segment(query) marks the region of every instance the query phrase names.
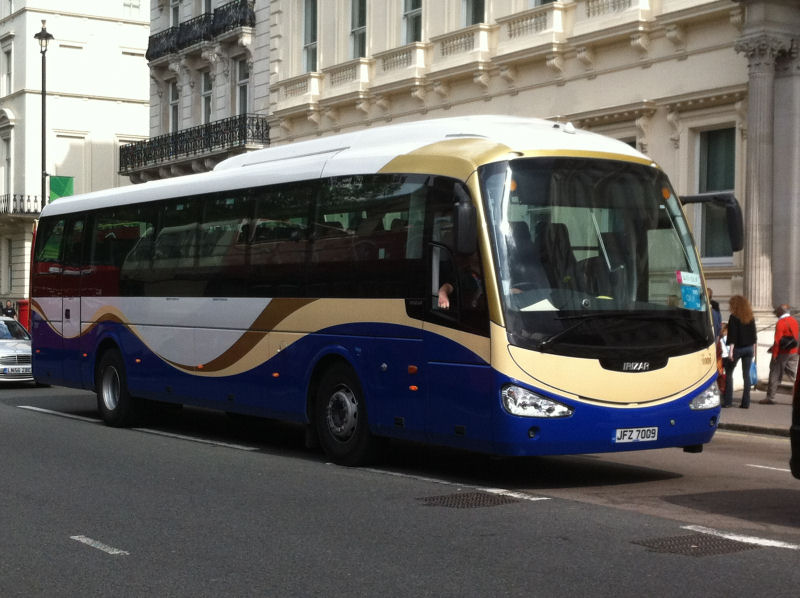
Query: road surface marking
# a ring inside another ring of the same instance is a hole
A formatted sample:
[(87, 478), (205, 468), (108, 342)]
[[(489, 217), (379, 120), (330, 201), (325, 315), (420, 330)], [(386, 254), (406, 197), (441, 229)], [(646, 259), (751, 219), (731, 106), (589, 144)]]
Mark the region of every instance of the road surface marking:
[(209, 440), (173, 433), (144, 428), (131, 428), (131, 430), (154, 435), (204, 444), (245, 451), (256, 451), (260, 450), (259, 448), (216, 441)]
[(379, 469), (371, 468), (362, 468), (362, 470), (374, 473), (436, 484), (450, 486), (455, 486), (461, 488), (470, 488), (474, 490), (532, 502), (550, 500), (550, 498), (530, 495), (525, 493), (511, 491), (506, 489), (475, 486), (469, 484), (457, 483), (435, 478), (402, 473)]
[(70, 419), (93, 423), (101, 423), (101, 420), (96, 418), (92, 418), (74, 415), (56, 411), (30, 406), (19, 406), (19, 408), (36, 412), (52, 415), (54, 415)]
[(110, 555), (129, 555), (129, 552), (109, 546), (105, 544), (82, 535), (75, 536), (69, 538), (104, 552)]
[[(131, 430), (181, 440), (239, 450), (248, 451), (256, 451), (260, 448), (209, 440), (178, 434), (143, 428), (131, 428)], [(30, 406), (19, 406), (19, 408), (36, 412), (63, 417), (64, 418), (99, 424), (103, 420), (69, 414), (61, 412)]]
[(723, 532), (702, 526), (688, 525), (690, 526), (682, 526), (682, 529), (723, 538), (744, 543), (756, 545), (763, 547), (783, 548), (793, 550), (800, 550), (800, 545), (762, 538), (755, 537)]
[(786, 468), (781, 468), (765, 466), (753, 464), (748, 464), (745, 466), (756, 468), (777, 471), (790, 473), (791, 471), (790, 469)]

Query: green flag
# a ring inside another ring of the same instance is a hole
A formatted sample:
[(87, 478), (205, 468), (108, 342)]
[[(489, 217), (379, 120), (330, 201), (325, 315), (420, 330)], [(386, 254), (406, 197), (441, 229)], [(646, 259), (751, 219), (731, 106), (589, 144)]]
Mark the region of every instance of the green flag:
[(68, 176), (50, 176), (50, 202), (54, 201), (59, 198), (74, 195), (74, 177)]

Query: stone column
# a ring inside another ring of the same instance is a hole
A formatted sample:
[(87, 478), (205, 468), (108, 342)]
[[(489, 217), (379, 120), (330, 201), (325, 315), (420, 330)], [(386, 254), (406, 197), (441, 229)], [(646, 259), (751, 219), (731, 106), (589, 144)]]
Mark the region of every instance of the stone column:
[(744, 294), (752, 303), (754, 310), (770, 312), (772, 308), (772, 231), (774, 111), (774, 85), (776, 57), (790, 46), (783, 37), (767, 34), (757, 34), (740, 40), (735, 47), (736, 51), (745, 54), (748, 60), (749, 77), (748, 96), (748, 134), (744, 216), (745, 222)]
[(773, 300), (775, 304), (788, 303), (795, 309), (800, 308), (800, 271), (796, 257), (800, 254), (800, 30), (789, 52), (779, 57), (776, 66), (775, 93), (775, 136), (773, 188)]

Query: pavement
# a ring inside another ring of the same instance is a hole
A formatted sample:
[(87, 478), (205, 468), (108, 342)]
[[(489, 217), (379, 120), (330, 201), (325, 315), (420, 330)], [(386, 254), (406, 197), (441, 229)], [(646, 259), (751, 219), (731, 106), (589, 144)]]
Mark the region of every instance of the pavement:
[(766, 398), (766, 391), (759, 388), (751, 390), (751, 403), (748, 409), (739, 408), (742, 391), (735, 389), (733, 395), (733, 407), (721, 409), (719, 429), (762, 434), (769, 434), (788, 437), (791, 424), (792, 411), (791, 400), (791, 386), (784, 383), (776, 394), (775, 404), (767, 405), (759, 404), (759, 401)]

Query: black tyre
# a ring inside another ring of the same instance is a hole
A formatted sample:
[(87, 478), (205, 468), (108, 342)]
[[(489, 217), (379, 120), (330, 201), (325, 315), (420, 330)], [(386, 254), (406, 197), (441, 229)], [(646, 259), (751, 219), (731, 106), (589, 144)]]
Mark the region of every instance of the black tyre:
[(141, 401), (131, 396), (128, 390), (127, 381), (123, 360), (118, 350), (114, 349), (104, 353), (97, 369), (96, 387), (98, 410), (103, 421), (108, 425), (114, 427), (127, 427), (132, 425), (138, 420)]
[(376, 439), (370, 434), (364, 397), (359, 381), (351, 368), (344, 364), (337, 364), (327, 370), (322, 377), (317, 391), (314, 414), (316, 427), (320, 444), (327, 456), (334, 462), (341, 465), (352, 466), (364, 465), (375, 458)]

